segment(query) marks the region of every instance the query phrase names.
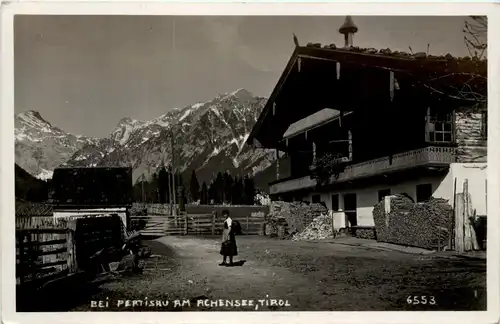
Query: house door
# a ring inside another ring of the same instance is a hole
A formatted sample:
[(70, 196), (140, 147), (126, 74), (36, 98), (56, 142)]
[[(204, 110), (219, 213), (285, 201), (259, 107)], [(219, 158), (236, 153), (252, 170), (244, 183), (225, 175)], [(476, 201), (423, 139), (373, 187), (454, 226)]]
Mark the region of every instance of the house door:
[(356, 194), (352, 193), (350, 194), (346, 194), (343, 196), (344, 202), (344, 211), (346, 215), (346, 219), (349, 223), (349, 226), (357, 226), (357, 199)]

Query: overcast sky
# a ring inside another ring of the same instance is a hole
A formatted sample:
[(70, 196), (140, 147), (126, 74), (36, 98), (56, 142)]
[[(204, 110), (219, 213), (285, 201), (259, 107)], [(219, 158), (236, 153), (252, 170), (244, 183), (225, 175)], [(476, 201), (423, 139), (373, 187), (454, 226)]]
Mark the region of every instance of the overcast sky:
[[(292, 33), (297, 35), (300, 43), (314, 42), (343, 45), (343, 36), (337, 32), (344, 20), (344, 16), (316, 17), (175, 17), (167, 16), (15, 16), (15, 111), (37, 110), (49, 122), (71, 133), (103, 137), (108, 135), (122, 117), (128, 116), (142, 120), (154, 118), (175, 107), (181, 108), (194, 103), (208, 101), (220, 93), (230, 92), (238, 88), (245, 88), (256, 95), (269, 96), (294, 49)], [(426, 51), (428, 43), (432, 54), (468, 55), (462, 32), (464, 17), (352, 17), (359, 29), (353, 44), (362, 47), (387, 48), (408, 52), (411, 45), (413, 52)]]

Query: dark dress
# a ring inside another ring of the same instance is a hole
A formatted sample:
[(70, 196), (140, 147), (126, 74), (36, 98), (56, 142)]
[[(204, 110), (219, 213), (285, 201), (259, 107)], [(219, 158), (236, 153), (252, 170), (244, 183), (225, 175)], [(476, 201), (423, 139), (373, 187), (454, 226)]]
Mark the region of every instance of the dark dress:
[(222, 238), (222, 243), (220, 251), (220, 254), (224, 256), (236, 256), (237, 254), (237, 248), (234, 231), (230, 229), (226, 221), (225, 220), (224, 224)]

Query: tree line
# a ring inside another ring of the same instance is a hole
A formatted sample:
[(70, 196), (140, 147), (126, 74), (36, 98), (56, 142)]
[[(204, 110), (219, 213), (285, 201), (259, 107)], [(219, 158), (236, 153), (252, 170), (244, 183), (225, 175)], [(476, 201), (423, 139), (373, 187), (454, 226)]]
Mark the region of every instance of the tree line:
[(32, 202), (43, 202), (47, 201), (48, 197), (49, 186), (48, 182), (35, 178), (15, 163), (15, 196), (21, 199)]
[[(212, 180), (208, 182), (199, 182), (195, 171), (193, 170), (189, 179), (189, 183), (185, 184), (185, 180), (181, 174), (176, 173), (174, 178), (176, 191), (175, 202), (186, 203), (198, 202), (201, 204), (222, 204), (245, 205), (253, 205), (256, 191), (254, 182), (252, 178), (248, 176), (241, 177), (237, 175), (233, 177), (229, 172), (218, 172)], [(170, 203), (172, 198), (172, 172), (166, 168), (162, 168), (153, 174), (150, 181), (143, 178), (139, 179), (134, 186), (134, 201), (138, 202), (157, 203)]]

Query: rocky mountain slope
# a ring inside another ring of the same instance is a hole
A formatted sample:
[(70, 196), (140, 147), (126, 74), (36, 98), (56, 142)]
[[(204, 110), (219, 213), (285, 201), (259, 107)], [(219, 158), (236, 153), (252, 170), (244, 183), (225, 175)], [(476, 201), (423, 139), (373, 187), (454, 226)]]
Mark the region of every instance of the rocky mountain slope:
[(40, 179), (46, 179), (51, 178), (53, 169), (67, 161), (79, 150), (88, 145), (93, 145), (99, 142), (99, 140), (82, 136), (76, 136), (66, 132), (52, 125), (47, 121), (36, 111), (29, 111), (20, 113), (15, 116), (15, 159), (17, 164), (32, 175)]
[(47, 177), (56, 166), (130, 166), (134, 169), (133, 176), (134, 181), (143, 176), (148, 178), (163, 164), (168, 165), (172, 157), (172, 134), (175, 150), (175, 157), (180, 170), (190, 174), (192, 168), (196, 170), (199, 181), (209, 181), (216, 172), (229, 170), (233, 174), (248, 174), (257, 175), (270, 166), (274, 157), (274, 151), (254, 150), (247, 146), (245, 142), (267, 99), (254, 96), (243, 88), (231, 93), (220, 95), (208, 102), (195, 104), (181, 109), (170, 110), (165, 114), (149, 121), (139, 121), (129, 118), (123, 118), (107, 138), (97, 139), (69, 134), (51, 125), (34, 111), (16, 115), (16, 163), (32, 174), (40, 178)]

